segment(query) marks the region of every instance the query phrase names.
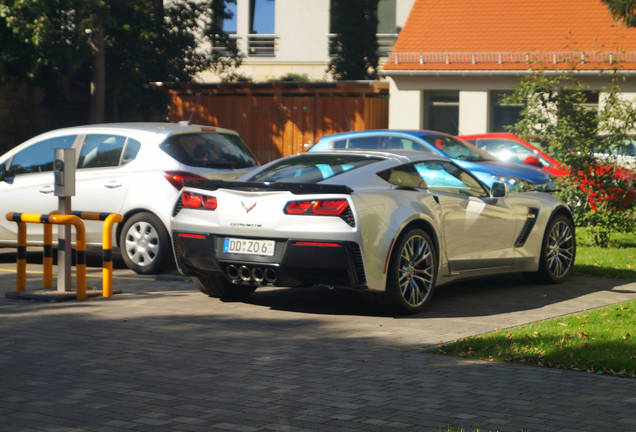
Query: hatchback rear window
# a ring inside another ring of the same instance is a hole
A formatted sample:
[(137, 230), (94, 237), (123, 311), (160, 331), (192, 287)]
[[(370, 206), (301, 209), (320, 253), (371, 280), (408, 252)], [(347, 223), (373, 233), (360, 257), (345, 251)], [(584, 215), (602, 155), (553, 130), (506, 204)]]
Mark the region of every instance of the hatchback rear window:
[(165, 140), (160, 146), (162, 150), (181, 163), (195, 167), (230, 169), (245, 168), (257, 165), (256, 161), (245, 144), (238, 135), (215, 132), (203, 132), (172, 135)]
[(247, 181), (258, 182), (280, 182), (303, 183), (316, 183), (340, 174), (363, 166), (382, 159), (372, 157), (357, 155), (326, 155), (305, 153), (294, 157), (282, 159), (248, 178)]

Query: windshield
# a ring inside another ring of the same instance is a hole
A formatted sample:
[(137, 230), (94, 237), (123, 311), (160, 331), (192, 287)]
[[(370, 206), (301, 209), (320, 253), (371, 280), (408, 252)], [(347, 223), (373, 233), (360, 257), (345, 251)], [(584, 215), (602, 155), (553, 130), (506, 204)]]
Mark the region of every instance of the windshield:
[(245, 144), (238, 135), (228, 133), (210, 132), (178, 134), (169, 137), (160, 145), (161, 149), (178, 161), (184, 164), (195, 167), (232, 169), (252, 167), (258, 164)]
[(420, 138), (443, 153), (446, 157), (462, 160), (476, 162), (493, 161), (495, 159), (487, 153), (470, 144), (449, 136), (439, 135), (420, 135)]
[(382, 159), (360, 155), (330, 155), (312, 154), (304, 153), (304, 154), (282, 159), (247, 178), (246, 181), (259, 182), (280, 182), (303, 183), (317, 183), (321, 181), (374, 162)]

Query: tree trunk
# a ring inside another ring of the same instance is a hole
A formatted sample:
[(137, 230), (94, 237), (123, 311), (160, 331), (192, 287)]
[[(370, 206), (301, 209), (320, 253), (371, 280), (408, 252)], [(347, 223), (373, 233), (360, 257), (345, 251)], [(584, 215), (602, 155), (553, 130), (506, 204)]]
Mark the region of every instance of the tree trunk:
[(105, 63), (104, 40), (104, 31), (102, 26), (98, 23), (93, 30), (92, 45), (93, 51), (92, 66), (92, 78), (90, 86), (91, 108), (90, 118), (92, 123), (100, 123), (104, 122), (105, 99)]

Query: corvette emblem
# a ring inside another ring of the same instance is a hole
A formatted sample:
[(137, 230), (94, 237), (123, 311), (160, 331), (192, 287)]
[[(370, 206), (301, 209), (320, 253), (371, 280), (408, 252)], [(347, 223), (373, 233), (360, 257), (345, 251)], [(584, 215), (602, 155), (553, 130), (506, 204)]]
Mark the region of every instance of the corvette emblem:
[(244, 209), (245, 209), (246, 213), (248, 213), (255, 207), (257, 203), (255, 202), (251, 205), (250, 206), (246, 205), (242, 200), (241, 203), (241, 204)]

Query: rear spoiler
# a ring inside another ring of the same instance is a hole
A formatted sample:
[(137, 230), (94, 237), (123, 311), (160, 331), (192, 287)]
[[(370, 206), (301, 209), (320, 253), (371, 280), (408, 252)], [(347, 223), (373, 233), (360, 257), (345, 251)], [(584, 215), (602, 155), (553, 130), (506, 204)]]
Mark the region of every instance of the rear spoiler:
[(209, 190), (225, 189), (229, 189), (245, 191), (288, 191), (296, 195), (311, 194), (350, 194), (354, 191), (347, 186), (343, 185), (320, 184), (310, 183), (298, 183), (268, 182), (264, 183), (254, 182), (222, 181), (224, 180), (208, 179), (184, 178), (184, 187), (190, 187)]

